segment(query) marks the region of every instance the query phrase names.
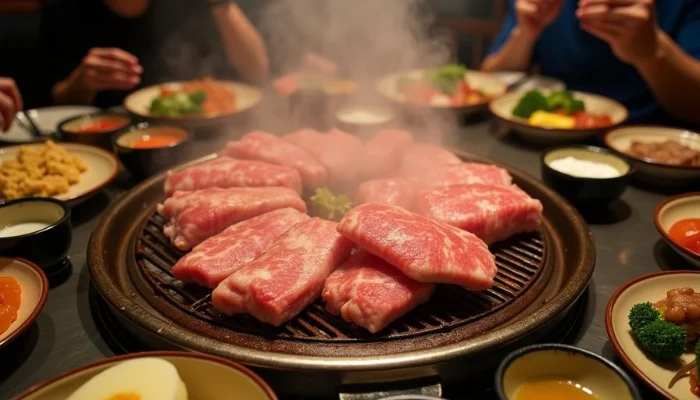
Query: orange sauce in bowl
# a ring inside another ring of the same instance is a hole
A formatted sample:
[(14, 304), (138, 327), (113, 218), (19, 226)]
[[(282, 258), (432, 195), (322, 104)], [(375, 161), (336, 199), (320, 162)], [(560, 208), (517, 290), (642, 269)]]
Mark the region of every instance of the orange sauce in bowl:
[(700, 218), (689, 218), (687, 219), (679, 220), (671, 227), (668, 233), (673, 242), (699, 255), (700, 255)]
[(143, 135), (142, 137), (132, 141), (129, 145), (130, 148), (139, 149), (145, 149), (154, 148), (167, 147), (180, 142), (182, 138), (174, 136), (159, 135), (155, 136), (147, 135)]
[(17, 319), (17, 314), (21, 305), (21, 287), (17, 280), (11, 277), (4, 276), (0, 276), (0, 334), (6, 332), (14, 321)]
[(588, 389), (569, 380), (556, 378), (546, 378), (526, 381), (517, 388), (512, 400), (597, 400), (598, 398)]
[(80, 134), (89, 134), (106, 132), (115, 130), (123, 127), (127, 125), (128, 121), (122, 119), (116, 118), (112, 119), (106, 118), (87, 122), (83, 124), (72, 130), (74, 132)]

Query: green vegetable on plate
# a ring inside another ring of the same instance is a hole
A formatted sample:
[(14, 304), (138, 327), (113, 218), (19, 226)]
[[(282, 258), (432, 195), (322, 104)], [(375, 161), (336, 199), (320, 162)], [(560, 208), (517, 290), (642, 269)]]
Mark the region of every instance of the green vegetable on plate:
[(539, 90), (533, 90), (524, 94), (512, 112), (514, 116), (526, 119), (528, 118), (537, 111), (542, 110), (549, 110), (547, 99)]
[(647, 302), (634, 305), (628, 314), (630, 328), (633, 336), (641, 348), (648, 354), (658, 361), (671, 361), (681, 356), (686, 348), (686, 332), (685, 328), (662, 319), (661, 312), (650, 303)]
[(579, 112), (585, 111), (585, 103), (581, 100), (575, 98), (571, 92), (567, 91), (555, 92), (545, 96), (540, 90), (531, 90), (524, 94), (512, 111), (512, 115), (521, 118), (527, 119), (537, 111), (553, 112), (559, 110), (563, 110), (569, 115)]
[(343, 194), (336, 195), (331, 190), (326, 187), (317, 188), (311, 198), (311, 207), (314, 214), (321, 218), (335, 221), (339, 221), (343, 217), (346, 212), (352, 208), (352, 204), (348, 196)]
[(452, 64), (453, 65), (448, 65), (429, 71), (427, 77), (429, 82), (438, 90), (447, 95), (452, 95), (457, 91), (459, 82), (463, 80), (467, 71), (466, 67), (462, 65)]
[(206, 93), (202, 91), (198, 91), (190, 93), (177, 93), (165, 96), (159, 96), (153, 100), (149, 109), (150, 113), (154, 115), (176, 117), (186, 115), (194, 115), (203, 113), (202, 105), (206, 100)]

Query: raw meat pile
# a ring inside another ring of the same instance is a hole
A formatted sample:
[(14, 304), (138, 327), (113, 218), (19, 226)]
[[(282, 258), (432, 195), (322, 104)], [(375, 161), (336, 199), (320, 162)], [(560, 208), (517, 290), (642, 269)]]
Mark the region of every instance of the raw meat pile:
[[(366, 142), (339, 130), (323, 133), (306, 129), (279, 137), (262, 131), (250, 132), (237, 141), (229, 142), (217, 159), (168, 173), (164, 189), (167, 198), (157, 209), (166, 220), (164, 233), (179, 250), (191, 250), (175, 264), (172, 271), (176, 279), (212, 288), (212, 305), (224, 315), (247, 313), (264, 322), (278, 326), (292, 319), (321, 296), (329, 311), (375, 334), (412, 309), (429, 300), (437, 284), (453, 284), (478, 292), (492, 287), (497, 269), (488, 245), (522, 232), (538, 230), (542, 219), (542, 204), (514, 185), (508, 171), (493, 165), (464, 162), (443, 147), (414, 143), (410, 132), (385, 129)], [(352, 196), (356, 204), (338, 223), (308, 216), (302, 194), (324, 185)]]

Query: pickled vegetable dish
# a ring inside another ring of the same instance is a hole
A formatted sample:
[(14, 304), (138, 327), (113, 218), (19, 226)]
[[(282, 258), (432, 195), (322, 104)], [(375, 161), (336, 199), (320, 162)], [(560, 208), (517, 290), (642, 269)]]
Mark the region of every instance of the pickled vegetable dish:
[(467, 68), (461, 65), (448, 65), (443, 67), (429, 70), (420, 78), (410, 78), (406, 77), (399, 79), (397, 89), (409, 103), (439, 107), (462, 107), (484, 103), (492, 98), (477, 88), (470, 86), (466, 80)]
[(512, 115), (519, 118), (527, 119), (530, 125), (547, 128), (564, 129), (590, 129), (606, 127), (613, 124), (612, 119), (609, 115), (592, 113), (588, 112), (584, 101), (576, 98), (571, 92), (567, 91), (556, 92), (546, 95), (538, 90), (533, 90), (524, 94), (512, 111)]

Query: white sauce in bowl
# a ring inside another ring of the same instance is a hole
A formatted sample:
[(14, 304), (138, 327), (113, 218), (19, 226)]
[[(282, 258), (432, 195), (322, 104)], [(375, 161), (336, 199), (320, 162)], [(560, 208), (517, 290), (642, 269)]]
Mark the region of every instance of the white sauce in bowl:
[(613, 178), (621, 176), (620, 172), (609, 164), (601, 163), (585, 160), (578, 159), (570, 156), (552, 161), (548, 164), (551, 168), (565, 174), (577, 177), (588, 178), (599, 178), (597, 179)]
[(49, 226), (50, 224), (43, 222), (23, 222), (15, 225), (10, 225), (0, 229), (0, 237), (11, 237), (18, 236), (30, 233), (36, 232)]
[(348, 109), (343, 109), (337, 112), (336, 117), (339, 120), (346, 123), (359, 124), (378, 124), (386, 122), (392, 119), (392, 115), (389, 111), (380, 109), (360, 108), (346, 108)]

